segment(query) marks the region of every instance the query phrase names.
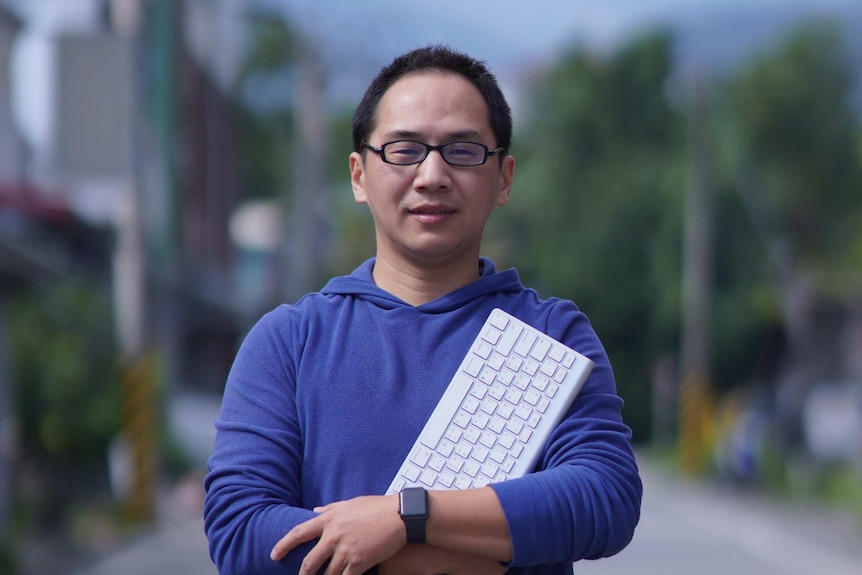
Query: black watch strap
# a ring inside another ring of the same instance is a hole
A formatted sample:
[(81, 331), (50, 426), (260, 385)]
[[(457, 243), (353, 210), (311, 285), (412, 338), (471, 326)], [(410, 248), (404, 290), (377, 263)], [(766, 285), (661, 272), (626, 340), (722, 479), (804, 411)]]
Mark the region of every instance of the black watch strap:
[(426, 539), (426, 519), (413, 519), (402, 517), (406, 526), (407, 540), (408, 543), (425, 543)]
[(426, 543), (426, 523), (429, 515), (428, 508), (428, 493), (424, 488), (418, 487), (409, 487), (402, 490), (399, 495), (399, 513), (405, 524), (408, 543)]

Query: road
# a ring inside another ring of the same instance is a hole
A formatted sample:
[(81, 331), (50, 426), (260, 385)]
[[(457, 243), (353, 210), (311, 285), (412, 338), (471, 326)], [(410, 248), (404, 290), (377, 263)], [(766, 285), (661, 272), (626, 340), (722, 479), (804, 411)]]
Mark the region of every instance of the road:
[[(645, 492), (641, 520), (632, 543), (617, 556), (597, 561), (583, 561), (575, 564), (574, 575), (606, 575), (624, 573), (645, 575), (862, 575), (862, 527), (859, 520), (810, 506), (781, 504), (761, 497), (695, 482), (683, 481), (652, 465), (643, 465)], [(148, 537), (76, 575), (217, 575), (209, 559), (201, 522), (195, 518), (172, 522)]]
[(810, 505), (781, 503), (756, 495), (705, 484), (680, 480), (653, 466), (645, 466), (642, 471), (645, 488), (641, 520), (632, 543), (617, 556), (597, 561), (582, 561), (575, 565), (575, 575), (606, 575), (635, 572), (639, 575), (679, 575), (695, 573), (699, 575), (862, 575), (862, 520)]

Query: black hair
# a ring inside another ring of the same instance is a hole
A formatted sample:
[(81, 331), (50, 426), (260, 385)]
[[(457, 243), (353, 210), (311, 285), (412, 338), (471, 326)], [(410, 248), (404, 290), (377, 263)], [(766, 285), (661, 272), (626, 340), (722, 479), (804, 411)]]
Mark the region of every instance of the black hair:
[(354, 151), (361, 152), (362, 142), (366, 141), (375, 126), (377, 109), (380, 101), (388, 89), (397, 81), (408, 74), (425, 71), (436, 71), (461, 75), (473, 84), (483, 96), (488, 110), (490, 125), (496, 139), (496, 146), (502, 147), (506, 153), (511, 145), (512, 131), (512, 119), (511, 110), (494, 76), (483, 62), (439, 44), (416, 49), (401, 55), (381, 70), (368, 87), (353, 116), (352, 133)]

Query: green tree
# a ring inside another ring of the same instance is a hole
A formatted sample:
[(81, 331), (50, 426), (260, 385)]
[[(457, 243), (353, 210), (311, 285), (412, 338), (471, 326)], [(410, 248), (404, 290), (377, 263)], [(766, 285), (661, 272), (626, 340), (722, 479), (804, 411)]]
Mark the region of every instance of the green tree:
[(678, 318), (681, 198), (685, 177), (683, 119), (669, 104), (665, 89), (671, 69), (671, 35), (659, 33), (638, 39), (605, 59), (583, 52), (573, 52), (560, 61), (538, 88), (528, 125), (515, 152), (519, 162), (511, 210), (501, 212), (515, 233), (506, 242), (525, 279), (547, 293), (573, 299), (590, 317), (608, 351), (616, 373), (620, 392), (627, 401), (626, 416), (639, 439), (648, 438), (651, 421), (651, 371), (657, 358), (675, 349)]
[(27, 485), (23, 490), (32, 495), (37, 520), (56, 525), (70, 504), (82, 495), (90, 495), (105, 487), (107, 478), (106, 454), (109, 442), (120, 430), (120, 405), (117, 357), (111, 309), (94, 286), (80, 281), (71, 281), (20, 296), (11, 308), (9, 318), (9, 337), (12, 374), (12, 400), (17, 418), (23, 468), (35, 471), (34, 479), (43, 485)]
[(860, 264), (859, 256), (862, 237), (858, 223), (862, 210), (859, 157), (859, 120), (852, 103), (854, 76), (838, 30), (830, 24), (815, 23), (795, 31), (772, 52), (751, 64), (730, 88), (730, 100), (734, 111), (737, 147), (728, 148), (727, 153), (744, 188), (739, 190), (762, 231), (772, 241), (782, 240), (786, 256), (784, 273), (812, 275), (822, 290), (835, 292)]
[(250, 20), (252, 41), (246, 53), (239, 81), (240, 105), (239, 116), (239, 148), (242, 184), (242, 188), (249, 197), (260, 198), (275, 198), (289, 188), (290, 165), (293, 125), (294, 34), (283, 18), (273, 15), (261, 14)]

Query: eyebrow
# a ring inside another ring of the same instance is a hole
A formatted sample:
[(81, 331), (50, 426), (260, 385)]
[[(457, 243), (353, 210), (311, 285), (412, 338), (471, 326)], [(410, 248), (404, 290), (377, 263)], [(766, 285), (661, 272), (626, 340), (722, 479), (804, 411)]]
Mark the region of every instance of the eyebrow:
[[(445, 134), (443, 140), (456, 141), (468, 139), (481, 139), (482, 134), (476, 130), (470, 129), (465, 130), (459, 130)], [(394, 130), (384, 134), (384, 137), (388, 138), (411, 139), (422, 139), (424, 135), (418, 132), (406, 130)]]

